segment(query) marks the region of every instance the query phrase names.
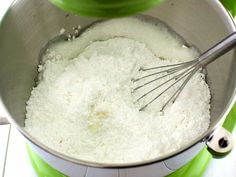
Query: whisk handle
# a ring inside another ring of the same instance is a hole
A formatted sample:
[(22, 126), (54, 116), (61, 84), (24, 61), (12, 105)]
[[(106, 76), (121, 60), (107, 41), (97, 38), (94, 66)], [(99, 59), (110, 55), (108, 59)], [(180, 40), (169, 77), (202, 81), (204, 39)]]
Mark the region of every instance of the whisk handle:
[(226, 53), (232, 49), (236, 46), (236, 32), (234, 32), (218, 43), (203, 53), (202, 53), (198, 59), (201, 65), (204, 66), (205, 66), (217, 59), (219, 57)]

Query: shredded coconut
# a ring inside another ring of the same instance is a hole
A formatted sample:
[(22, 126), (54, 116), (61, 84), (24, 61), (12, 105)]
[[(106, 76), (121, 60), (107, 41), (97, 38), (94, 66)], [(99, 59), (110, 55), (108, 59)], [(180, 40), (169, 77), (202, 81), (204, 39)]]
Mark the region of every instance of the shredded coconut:
[(60, 35), (64, 34), (66, 31), (64, 28), (61, 28), (60, 31)]
[[(44, 55), (43, 64), (38, 66), (39, 76), (39, 84), (33, 90), (27, 103), (25, 129), (40, 141), (55, 150), (76, 158), (96, 162), (116, 163), (133, 162), (151, 159), (171, 152), (187, 144), (207, 130), (210, 118), (210, 93), (203, 74), (199, 72), (195, 74), (174, 103), (168, 106), (162, 114), (159, 110), (168, 97), (164, 96), (143, 111), (139, 111), (140, 106), (145, 100), (139, 104), (135, 102), (138, 96), (151, 88), (151, 85), (138, 93), (131, 93), (135, 85), (131, 80), (139, 75), (139, 68), (145, 66), (152, 66), (165, 65), (195, 58), (198, 54), (195, 49), (186, 47), (181, 39), (162, 24), (155, 25), (133, 18), (126, 18), (106, 21), (95, 26), (71, 42), (62, 42), (50, 47)], [(145, 30), (145, 35), (140, 36)], [(167, 94), (172, 94), (173, 90)]]

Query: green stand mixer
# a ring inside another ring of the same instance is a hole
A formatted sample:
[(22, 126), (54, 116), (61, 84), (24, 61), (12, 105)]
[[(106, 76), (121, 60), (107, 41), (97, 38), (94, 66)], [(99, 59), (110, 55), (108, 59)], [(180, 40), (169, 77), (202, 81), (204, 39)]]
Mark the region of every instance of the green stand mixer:
[[(0, 76), (5, 76), (0, 79), (3, 88), (0, 88), (2, 98), (0, 98), (0, 101), (8, 96), (6, 100), (6, 108), (9, 104), (10, 111), (15, 115), (15, 110), (19, 112), (14, 106), (19, 103), (16, 98), (22, 98), (23, 92), (19, 90), (12, 90), (13, 86), (8, 84), (15, 78), (27, 78), (30, 76), (30, 72), (36, 68), (27, 68), (32, 60), (31, 54), (29, 57), (29, 49), (37, 51), (36, 54), (38, 54), (38, 46), (42, 46), (43, 42), (41, 40), (48, 40), (52, 30), (52, 34), (54, 34), (60, 30), (62, 23), (64, 26), (66, 19), (70, 19), (69, 15), (59, 10), (46, 1), (28, 0), (22, 0), (17, 3), (15, 2), (9, 11), (5, 16), (5, 20), (1, 23), (0, 34), (1, 39), (0, 46), (1, 54), (6, 60), (5, 66), (2, 62), (0, 71), (6, 70), (8, 74), (0, 74)], [(105, 18), (121, 17), (135, 14), (155, 6), (157, 6), (164, 0), (49, 0), (55, 5), (64, 11), (82, 16)], [(38, 146), (36, 148), (32, 148), (32, 143), (27, 145), (27, 148), (30, 160), (35, 171), (39, 177), (66, 177), (66, 173), (60, 170), (67, 170), (76, 163), (68, 163), (65, 160), (52, 158), (52, 163), (47, 162), (43, 157), (46, 157), (46, 153), (52, 157), (53, 155), (45, 151)], [(169, 175), (169, 177), (198, 177), (202, 176), (213, 156), (208, 152), (206, 148), (203, 148), (194, 159), (181, 168)], [(228, 115), (222, 126), (230, 132), (232, 132), (236, 123), (236, 105), (234, 105)], [(234, 17), (236, 14), (236, 0), (223, 0), (221, 1)], [(36, 40), (33, 40), (35, 36), (39, 36), (40, 45)], [(142, 167), (136, 167), (138, 171), (137, 174), (143, 171)], [(28, 46), (25, 56), (24, 51), (22, 46)], [(20, 56), (15, 50), (17, 48), (22, 51)], [(45, 36), (41, 35), (37, 30), (41, 31), (45, 31)], [(51, 164), (60, 164), (61, 168), (57, 168)], [(156, 173), (151, 171), (149, 168), (145, 171), (149, 171), (152, 175), (156, 175)], [(54, 22), (59, 25), (52, 26), (50, 19)], [(57, 11), (58, 15), (57, 20), (53, 19)], [(64, 162), (71, 165), (65, 166), (61, 165)], [(74, 17), (70, 17), (74, 19), (73, 24), (78, 22)], [(191, 0), (197, 2), (209, 2), (207, 1)], [(158, 14), (165, 16), (165, 11)], [(10, 30), (13, 35), (6, 35)], [(13, 88), (22, 88), (18, 86), (19, 81), (17, 79), (17, 87)], [(176, 22), (176, 14), (172, 13), (175, 15), (173, 21)], [(82, 164), (79, 169), (83, 170), (84, 166)], [(26, 40), (22, 40), (24, 35), (26, 34)], [(11, 38), (14, 38), (14, 42), (10, 43)], [(21, 69), (19, 73), (15, 67)], [(171, 7), (169, 6), (164, 10), (168, 10)], [(25, 83), (23, 79), (21, 87)], [(33, 45), (28, 42), (34, 41)], [(49, 4), (45, 6), (45, 1)], [(25, 28), (30, 26), (30, 30)], [(19, 23), (25, 20), (25, 23)], [(28, 26), (24, 24), (31, 23)], [(146, 175), (145, 177), (150, 177), (150, 175)], [(30, 11), (35, 7), (34, 11)], [(26, 18), (30, 17), (30, 21)], [(220, 21), (218, 17), (216, 21)], [(19, 18), (19, 22), (15, 20)], [(14, 56), (17, 60), (13, 60)], [(22, 61), (18, 59), (22, 57)], [(83, 172), (87, 173), (87, 169)], [(97, 177), (100, 173), (96, 173)], [(16, 11), (21, 8), (23, 8), (19, 11)], [(187, 22), (183, 27), (184, 28), (186, 26)], [(11, 51), (14, 47), (14, 52)], [(207, 8), (206, 12), (210, 10)], [(49, 19), (48, 23), (45, 22)], [(209, 25), (211, 29), (213, 27)], [(41, 154), (37, 152), (42, 152)]]
[[(159, 4), (163, 1), (161, 0), (112, 0), (114, 1), (109, 0), (49, 0), (54, 4), (65, 11), (84, 16), (107, 18), (121, 17), (134, 14), (145, 10)], [(212, 156), (205, 147), (194, 159), (180, 169), (169, 175), (169, 177), (189, 177), (187, 176), (199, 177), (203, 175), (209, 163), (212, 159)], [(28, 146), (27, 147), (28, 153), (33, 166), (39, 177), (40, 176), (44, 176), (50, 174), (49, 177), (64, 177), (66, 176), (53, 168), (45, 162)], [(236, 104), (229, 114), (223, 125), (224, 128), (231, 132), (232, 132), (236, 123)], [(234, 17), (236, 14), (236, 1), (222, 0), (222, 2), (224, 5), (231, 13)]]
[(105, 17), (106, 18), (124, 16), (133, 14), (147, 9), (151, 7), (159, 4), (162, 0), (51, 0), (52, 3), (66, 11), (85, 16)]
[[(103, 17), (104, 18), (118, 17), (130, 15), (143, 11), (161, 3), (164, 0), (50, 0), (51, 2), (60, 8), (66, 11), (85, 16)], [(221, 1), (225, 6), (232, 14), (232, 15), (236, 15), (236, 1), (230, 0), (221, 0)]]

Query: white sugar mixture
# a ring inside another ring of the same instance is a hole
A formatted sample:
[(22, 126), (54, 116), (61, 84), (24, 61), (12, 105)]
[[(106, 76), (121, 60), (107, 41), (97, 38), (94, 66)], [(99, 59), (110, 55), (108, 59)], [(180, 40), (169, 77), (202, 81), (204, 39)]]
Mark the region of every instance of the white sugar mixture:
[(139, 111), (140, 106), (158, 94), (154, 92), (137, 103), (136, 99), (159, 83), (149, 85), (132, 94), (133, 88), (140, 84), (130, 80), (144, 74), (137, 70), (141, 67), (150, 67), (175, 63), (196, 58), (199, 54), (195, 49), (186, 47), (182, 39), (160, 22), (155, 24), (134, 18), (124, 18), (111, 20), (97, 24), (86, 31), (78, 38), (74, 40), (55, 43), (48, 48), (44, 55), (42, 65), (39, 65), (39, 83), (33, 90), (27, 103), (25, 128), (30, 134), (49, 147), (60, 152), (79, 159), (96, 162), (117, 163), (142, 161), (158, 157), (174, 151), (188, 144), (207, 130), (210, 119), (210, 93), (203, 74), (199, 72), (193, 77), (173, 104), (169, 104), (163, 112), (159, 110), (175, 90), (171, 90), (153, 103), (143, 111)]

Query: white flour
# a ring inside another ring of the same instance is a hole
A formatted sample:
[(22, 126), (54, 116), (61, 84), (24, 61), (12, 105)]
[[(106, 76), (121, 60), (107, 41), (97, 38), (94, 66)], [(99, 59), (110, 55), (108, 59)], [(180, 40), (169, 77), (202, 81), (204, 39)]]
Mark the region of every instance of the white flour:
[[(26, 107), (27, 111), (25, 125), (26, 130), (44, 144), (60, 152), (76, 158), (91, 161), (113, 163), (132, 162), (151, 159), (171, 152), (187, 144), (207, 130), (210, 118), (210, 93), (203, 74), (198, 73), (192, 78), (174, 104), (170, 104), (162, 115), (159, 110), (168, 97), (163, 96), (144, 111), (138, 111), (143, 102), (137, 104), (134, 99), (151, 88), (151, 85), (139, 92), (131, 94), (134, 83), (130, 80), (139, 75), (138, 70), (141, 66), (154, 66), (174, 63), (195, 58), (198, 54), (193, 48), (183, 47), (183, 41), (161, 24), (156, 26), (133, 18), (126, 18), (108, 21), (97, 25), (85, 33), (81, 37), (70, 42), (62, 42), (50, 47), (44, 56), (44, 64), (39, 66), (40, 80), (38, 86), (34, 88)], [(159, 57), (163, 57), (170, 60), (160, 60)], [(92, 42), (99, 39), (100, 35), (100, 41)], [(144, 37), (143, 30), (146, 34)]]

